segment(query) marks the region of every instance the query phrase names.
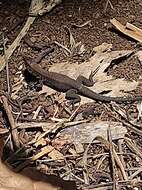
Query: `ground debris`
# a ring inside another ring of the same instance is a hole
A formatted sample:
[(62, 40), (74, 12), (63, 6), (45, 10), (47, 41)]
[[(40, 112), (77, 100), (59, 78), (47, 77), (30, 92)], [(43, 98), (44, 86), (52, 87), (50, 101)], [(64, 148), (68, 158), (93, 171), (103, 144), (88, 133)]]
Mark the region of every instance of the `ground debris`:
[[(5, 38), (5, 48), (8, 52), (9, 75), (10, 83), (6, 85), (6, 73), (4, 69), (0, 76), (0, 104), (0, 135), (5, 137), (4, 159), (5, 163), (9, 163), (16, 171), (26, 169), (29, 165), (35, 168), (27, 171), (28, 177), (28, 181), (30, 175), (39, 179), (44, 178), (37, 170), (44, 173), (49, 180), (53, 174), (55, 178), (51, 179), (51, 183), (54, 181), (60, 184), (60, 189), (76, 189), (75, 185), (70, 185), (76, 183), (77, 189), (81, 190), (124, 189), (141, 189), (142, 185), (141, 175), (142, 171), (142, 162), (141, 139), (142, 133), (141, 102), (130, 103), (126, 104), (117, 104), (113, 102), (106, 104), (91, 102), (87, 99), (82, 101), (80, 105), (72, 105), (71, 102), (66, 100), (64, 95), (58, 92), (51, 92), (49, 88), (43, 86), (42, 91), (40, 84), (34, 79), (35, 83), (30, 86), (28, 81), (25, 80), (25, 70), (22, 55), (27, 55), (34, 59), (46, 48), (55, 48), (53, 52), (43, 58), (40, 63), (43, 69), (57, 72), (61, 72), (75, 78), (80, 74), (84, 73), (84, 76), (88, 77), (92, 71), (97, 70), (93, 80), (95, 80), (94, 91), (112, 96), (127, 95), (133, 90), (130, 95), (142, 94), (141, 79), (141, 75), (142, 71), (141, 67), (142, 57), (141, 45), (132, 40), (133, 36), (129, 39), (117, 32), (109, 28), (110, 22), (110, 18), (117, 18), (122, 23), (127, 23), (124, 33), (129, 29), (133, 29), (140, 32), (141, 24), (141, 19), (140, 15), (141, 7), (141, 0), (127, 1), (119, 1), (114, 5), (113, 1), (92, 1), (78, 1), (74, 0), (70, 1), (63, 1), (62, 5), (60, 0), (51, 0), (46, 8), (39, 7), (37, 12), (28, 12), (29, 6), (23, 10), (22, 6), (15, 6), (15, 1), (1, 1), (0, 6), (0, 25)], [(29, 25), (32, 24), (27, 34), (22, 41), (23, 33), (20, 37), (20, 46), (15, 50), (16, 46), (11, 50), (11, 45), (22, 28), (22, 24), (28, 16)], [(24, 177), (8, 171), (7, 177), (0, 174), (5, 185), (9, 185), (12, 179), (21, 179), (23, 183), (28, 184)], [(60, 4), (49, 13), (41, 17), (36, 15), (47, 13), (49, 9), (58, 4)], [(4, 68), (3, 55), (0, 56), (0, 70)], [(45, 182), (41, 188), (54, 189)], [(2, 45), (0, 42), (0, 51), (3, 51)], [(30, 189), (30, 186), (27, 187), (23, 186), (24, 189)], [(43, 0), (34, 0), (41, 3)], [(18, 143), (15, 149), (11, 148)], [(137, 32), (137, 36), (142, 35)], [(22, 190), (21, 187), (16, 190)]]

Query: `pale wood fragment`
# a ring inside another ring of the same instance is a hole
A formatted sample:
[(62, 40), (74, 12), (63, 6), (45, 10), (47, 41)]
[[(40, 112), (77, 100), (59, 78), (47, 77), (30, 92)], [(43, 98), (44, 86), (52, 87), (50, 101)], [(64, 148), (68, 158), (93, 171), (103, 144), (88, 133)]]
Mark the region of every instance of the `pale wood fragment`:
[(140, 42), (142, 42), (142, 36), (141, 29), (139, 29), (133, 25), (129, 23), (126, 24), (126, 26), (123, 25), (118, 21), (114, 18), (109, 21), (116, 27), (117, 31), (118, 30), (124, 34)]

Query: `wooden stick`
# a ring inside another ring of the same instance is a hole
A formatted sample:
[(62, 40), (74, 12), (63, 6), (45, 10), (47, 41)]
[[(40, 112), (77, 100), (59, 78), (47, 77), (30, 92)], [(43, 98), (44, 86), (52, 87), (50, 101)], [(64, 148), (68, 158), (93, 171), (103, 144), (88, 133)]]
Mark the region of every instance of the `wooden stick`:
[(19, 139), (18, 138), (18, 134), (17, 130), (15, 126), (15, 122), (13, 116), (11, 112), (11, 109), (9, 105), (8, 106), (8, 101), (6, 97), (7, 96), (1, 96), (1, 101), (2, 99), (3, 106), (6, 112), (10, 125), (11, 129), (11, 133), (13, 141), (13, 144), (16, 149), (20, 147)]
[(133, 30), (127, 29), (126, 26), (123, 25), (118, 21), (114, 18), (109, 21), (117, 28), (115, 29), (117, 29), (124, 34), (136, 40), (137, 41), (142, 42), (142, 33), (140, 36), (140, 29), (138, 30), (135, 29), (137, 28), (129, 24), (127, 24), (127, 28), (128, 27), (132, 29), (133, 27)]

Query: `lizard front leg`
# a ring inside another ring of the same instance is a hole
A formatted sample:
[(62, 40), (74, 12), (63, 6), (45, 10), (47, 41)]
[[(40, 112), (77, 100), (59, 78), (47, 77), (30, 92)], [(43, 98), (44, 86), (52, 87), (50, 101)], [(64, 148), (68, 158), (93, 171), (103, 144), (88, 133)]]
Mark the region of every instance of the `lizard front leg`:
[[(93, 76), (95, 75), (96, 71), (93, 72), (92, 71), (89, 77), (89, 79), (88, 79), (85, 77), (80, 75), (76, 80), (79, 84), (80, 83), (81, 86), (82, 84), (86, 86), (90, 87), (94, 85)], [(66, 94), (65, 98), (71, 100), (73, 105), (74, 104), (75, 104), (80, 102), (81, 100), (80, 96), (77, 94), (77, 90), (75, 89), (71, 89), (67, 91)]]
[(71, 100), (72, 104), (75, 104), (80, 102), (81, 100), (80, 96), (77, 94), (77, 90), (75, 89), (71, 89), (67, 91), (66, 94), (65, 98), (69, 100)]
[(92, 87), (93, 86), (95, 82), (94, 82), (93, 78), (99, 69), (100, 66), (98, 66), (93, 72), (92, 70), (90, 76), (89, 74), (89, 79), (88, 79), (85, 77), (81, 75), (79, 76), (78, 77), (76, 80), (78, 82), (81, 84), (82, 84), (88, 87)]
[(92, 87), (93, 86), (95, 82), (93, 80), (94, 73), (92, 71), (89, 77), (89, 79), (88, 79), (85, 77), (81, 75), (79, 76), (78, 77), (76, 80), (78, 82), (81, 84), (82, 84), (88, 87)]

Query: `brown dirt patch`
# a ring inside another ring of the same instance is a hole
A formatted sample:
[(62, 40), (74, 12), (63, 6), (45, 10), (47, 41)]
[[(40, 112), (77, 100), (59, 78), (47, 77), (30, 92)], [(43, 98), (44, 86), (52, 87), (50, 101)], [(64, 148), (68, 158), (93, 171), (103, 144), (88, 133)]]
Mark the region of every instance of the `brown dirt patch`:
[[(116, 18), (122, 23), (130, 22), (138, 27), (142, 28), (142, 4), (141, 0), (111, 0), (114, 7), (114, 10), (108, 6), (107, 10), (104, 14), (104, 9), (106, 2), (103, 0), (89, 1), (91, 0), (65, 0), (62, 4), (57, 7), (50, 13), (36, 19), (25, 38), (29, 38), (39, 44), (50, 44), (56, 40), (60, 43), (69, 47), (69, 36), (64, 26), (68, 26), (77, 42), (81, 41), (85, 45), (86, 53), (81, 57), (78, 56), (70, 57), (66, 55), (62, 48), (54, 45), (55, 51), (44, 59), (42, 62), (42, 66), (46, 68), (55, 63), (65, 62), (68, 61), (81, 63), (89, 58), (92, 54), (92, 48), (105, 42), (113, 44), (113, 50), (132, 50), (136, 49), (137, 42), (121, 34), (113, 29), (110, 23), (110, 18)], [(0, 2), (0, 31), (4, 31), (5, 36), (7, 39), (7, 47), (13, 41), (19, 32), (27, 18), (29, 4), (25, 2), (24, 4), (19, 4), (15, 1), (3, 1)], [(137, 80), (141, 74), (142, 70), (141, 65), (135, 56), (122, 62), (124, 63), (109, 69), (108, 74), (113, 75), (117, 78), (123, 78), (131, 80)], [(10, 73), (10, 80), (11, 84), (15, 84), (15, 74), (23, 64), (22, 53), (29, 55), (32, 57), (36, 57), (39, 52), (30, 48), (24, 41), (23, 39), (19, 48), (14, 53), (9, 61)], [(99, 171), (95, 171), (97, 163), (94, 159), (90, 160), (89, 172), (91, 176), (90, 180), (90, 184), (99, 184), (104, 181), (112, 180), (110, 169), (108, 166), (109, 161), (108, 156)], [(49, 97), (45, 101), (45, 97), (36, 97), (32, 102), (28, 101), (23, 103), (23, 109), (31, 109), (35, 106), (36, 110), (36, 105), (40, 102), (42, 106), (45, 106), (45, 109), (41, 111), (41, 116), (47, 119), (54, 113), (54, 108), (51, 104), (53, 103)], [(83, 174), (76, 162), (68, 159), (68, 164), (70, 164), (70, 169), (74, 171), (74, 175), (78, 177), (78, 178), (73, 178), (77, 183), (79, 188), (85, 185), (79, 178), (83, 178)], [(95, 104), (97, 106), (96, 110), (100, 113), (94, 118), (105, 120), (117, 120), (110, 116), (110, 115), (103, 105)], [(104, 148), (100, 145), (91, 145), (88, 155), (104, 153)], [(46, 165), (50, 168), (53, 173), (58, 173), (62, 174), (67, 171), (58, 163), (56, 167), (49, 164)], [(5, 70), (1, 72), (0, 79), (0, 88), (6, 90), (7, 90), (6, 79), (6, 72)], [(140, 163), (131, 158), (131, 154), (125, 156), (125, 161), (129, 161), (130, 166), (140, 167)], [(135, 135), (130, 130), (128, 136), (137, 141), (137, 143), (141, 149), (141, 137)], [(27, 141), (36, 135), (36, 131), (19, 131), (20, 134), (26, 133), (27, 137)], [(69, 117), (69, 113), (60, 107), (60, 112), (58, 115), (59, 118), (65, 117)], [(81, 28), (74, 28), (71, 24), (82, 24), (91, 19), (91, 23)], [(5, 121), (2, 114), (0, 114), (1, 120), (0, 125), (5, 127)], [(27, 88), (21, 90), (19, 97), (27, 94)], [(22, 117), (20, 121), (32, 121), (31, 116), (27, 118)], [(133, 113), (137, 112), (135, 105), (131, 104), (131, 108)], [(135, 92), (141, 94), (141, 87)], [(129, 106), (121, 106), (127, 110)], [(68, 147), (64, 147), (64, 151), (67, 152)], [(45, 103), (49, 98), (50, 102)], [(113, 113), (116, 117), (121, 118)], [(14, 111), (20, 111), (15, 109)]]

